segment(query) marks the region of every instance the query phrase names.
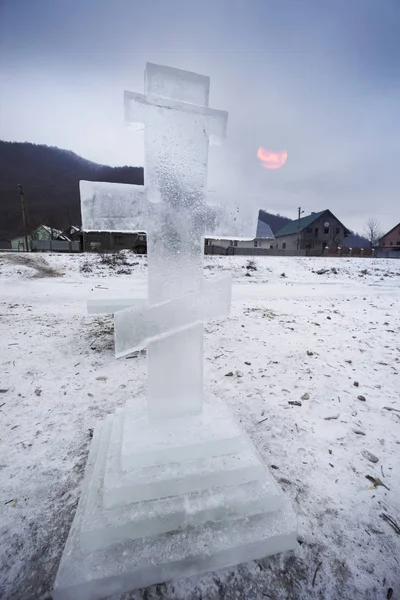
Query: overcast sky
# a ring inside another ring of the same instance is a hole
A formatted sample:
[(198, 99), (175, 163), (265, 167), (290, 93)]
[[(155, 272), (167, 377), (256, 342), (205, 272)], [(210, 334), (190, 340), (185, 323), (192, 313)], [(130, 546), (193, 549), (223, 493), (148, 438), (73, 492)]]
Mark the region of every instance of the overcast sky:
[[(260, 196), (260, 207), (295, 218), (299, 205), (307, 212), (330, 208), (345, 225), (361, 232), (367, 217), (376, 216), (387, 230), (400, 220), (400, 0), (129, 0), (0, 0), (0, 139), (41, 143), (69, 149), (91, 160), (112, 165), (144, 165), (142, 135), (128, 130), (123, 123), (123, 90), (143, 92), (143, 73), (146, 61), (160, 63), (211, 76), (210, 106), (229, 111), (228, 137), (223, 146), (210, 151), (209, 187), (242, 190), (244, 195)], [(279, 170), (265, 170), (256, 157), (258, 147), (288, 151), (287, 163)]]

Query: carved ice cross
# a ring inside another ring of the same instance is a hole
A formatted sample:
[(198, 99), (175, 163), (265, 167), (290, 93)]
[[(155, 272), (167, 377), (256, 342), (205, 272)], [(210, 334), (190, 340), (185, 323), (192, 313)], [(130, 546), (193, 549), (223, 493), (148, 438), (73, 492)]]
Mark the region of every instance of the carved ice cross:
[(209, 109), (209, 78), (189, 72), (147, 63), (145, 74), (145, 95), (125, 91), (125, 117), (128, 122), (145, 124), (145, 186), (81, 182), (82, 221), (84, 231), (146, 231), (148, 259), (148, 302), (115, 312), (115, 340), (117, 357), (146, 346), (148, 366), (148, 411), (150, 419), (160, 419), (201, 412), (203, 399), (203, 320), (225, 316), (229, 312), (231, 279), (203, 280), (204, 235), (254, 237), (258, 210), (243, 199), (241, 203), (213, 194), (206, 195), (208, 152), (211, 137), (222, 138), (226, 135), (228, 112)]

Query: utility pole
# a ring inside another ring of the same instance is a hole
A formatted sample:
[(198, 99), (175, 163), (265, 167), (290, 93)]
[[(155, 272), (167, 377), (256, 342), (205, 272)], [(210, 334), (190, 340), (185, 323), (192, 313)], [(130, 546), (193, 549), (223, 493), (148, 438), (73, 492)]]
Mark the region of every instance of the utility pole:
[(297, 233), (297, 250), (299, 250), (300, 246), (300, 222), (301, 214), (305, 213), (302, 210), (300, 206), (298, 209), (298, 214)]
[(26, 207), (25, 203), (24, 192), (23, 186), (19, 183), (18, 186), (20, 194), (21, 205), (22, 215), (23, 226), (25, 237), (25, 251), (29, 251), (28, 240), (28, 220)]

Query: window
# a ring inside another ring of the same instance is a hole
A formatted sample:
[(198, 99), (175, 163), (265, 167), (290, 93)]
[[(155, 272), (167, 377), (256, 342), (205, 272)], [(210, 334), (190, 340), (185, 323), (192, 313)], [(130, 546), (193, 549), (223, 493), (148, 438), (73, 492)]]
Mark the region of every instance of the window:
[(238, 241), (236, 240), (234, 240), (234, 246), (237, 247), (238, 245)]
[(324, 234), (329, 234), (329, 225), (328, 227), (324, 227)]
[(230, 240), (230, 246), (233, 246), (233, 242), (234, 241)]
[(282, 243), (282, 249), (286, 249), (286, 243)]
[(254, 240), (254, 247), (257, 248), (258, 246), (258, 241), (256, 240)]
[(396, 245), (399, 246), (400, 244), (400, 240), (396, 242)]
[(318, 236), (318, 228), (315, 228), (314, 231), (314, 237), (317, 238)]
[(391, 241), (390, 244), (391, 247), (393, 245), (393, 241)]
[(338, 226), (336, 229), (336, 233), (337, 235), (340, 234), (340, 229)]

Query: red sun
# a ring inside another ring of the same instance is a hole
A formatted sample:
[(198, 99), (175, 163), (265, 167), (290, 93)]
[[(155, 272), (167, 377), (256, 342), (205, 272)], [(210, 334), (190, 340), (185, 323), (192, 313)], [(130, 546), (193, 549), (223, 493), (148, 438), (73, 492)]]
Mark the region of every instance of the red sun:
[(285, 163), (287, 159), (287, 152), (288, 151), (284, 150), (280, 152), (276, 152), (260, 147), (257, 152), (257, 156), (261, 163), (264, 168), (269, 169), (278, 169), (282, 167)]

